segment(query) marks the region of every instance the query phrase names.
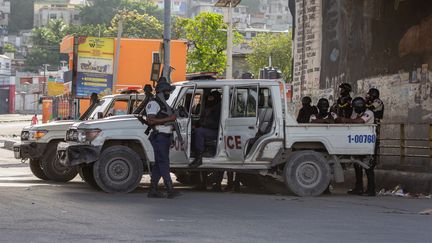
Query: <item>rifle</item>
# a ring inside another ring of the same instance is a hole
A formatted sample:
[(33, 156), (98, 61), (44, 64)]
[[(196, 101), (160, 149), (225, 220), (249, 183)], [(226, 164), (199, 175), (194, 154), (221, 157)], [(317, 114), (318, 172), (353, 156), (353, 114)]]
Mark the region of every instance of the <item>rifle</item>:
[[(185, 153), (186, 157), (188, 157), (185, 149), (184, 142), (183, 138), (180, 132), (180, 127), (177, 121), (178, 120), (176, 120), (171, 123), (166, 124), (169, 125), (173, 125), (174, 129), (176, 133), (180, 143), (180, 147)], [(157, 93), (156, 96), (161, 102), (165, 107), (167, 112), (166, 111), (166, 115), (170, 116), (174, 114), (175, 114), (172, 108), (167, 104), (165, 99), (163, 95), (163, 93)], [(178, 115), (177, 113), (176, 115)]]

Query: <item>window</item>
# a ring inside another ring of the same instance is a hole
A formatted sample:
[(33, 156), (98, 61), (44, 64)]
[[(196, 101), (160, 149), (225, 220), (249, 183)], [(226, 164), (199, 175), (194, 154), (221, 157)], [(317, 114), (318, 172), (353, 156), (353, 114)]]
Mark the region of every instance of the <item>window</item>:
[(240, 87), (242, 88), (236, 88), (234, 91), (234, 97), (232, 101), (231, 100), (230, 116), (233, 117), (256, 117), (257, 99), (257, 88), (244, 88)]
[(152, 55), (152, 63), (161, 63), (160, 58), (159, 52), (153, 52)]
[(49, 14), (49, 19), (57, 19), (57, 14), (53, 13)]
[(196, 113), (194, 111), (194, 109), (197, 109), (197, 107), (194, 107), (195, 103), (195, 99), (196, 99), (198, 94), (200, 98), (203, 91), (202, 89), (196, 89), (195, 91), (195, 95), (192, 99), (192, 95), (194, 94), (194, 88), (186, 88), (186, 92), (183, 95), (181, 99), (177, 102), (176, 107), (179, 111), (180, 112), (180, 116), (185, 118), (188, 117), (189, 117), (189, 109), (192, 108), (192, 112), (192, 113)]
[(128, 114), (128, 106), (129, 100), (115, 100), (108, 112), (107, 116), (123, 115)]
[(9, 69), (10, 68), (10, 64), (9, 63), (5, 63), (6, 65), (6, 69)]
[(79, 15), (77, 14), (74, 15), (74, 20), (77, 21), (79, 20)]

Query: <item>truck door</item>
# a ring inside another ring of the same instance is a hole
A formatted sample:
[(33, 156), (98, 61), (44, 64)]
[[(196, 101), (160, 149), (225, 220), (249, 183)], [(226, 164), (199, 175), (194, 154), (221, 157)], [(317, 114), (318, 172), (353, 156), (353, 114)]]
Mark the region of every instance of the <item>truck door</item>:
[(228, 117), (225, 121), (224, 140), (225, 150), (230, 161), (244, 161), (249, 141), (256, 136), (258, 128), (257, 120), (258, 94), (259, 84), (253, 84), (251, 85), (234, 86), (231, 93), (231, 97)]
[(196, 90), (196, 85), (189, 86), (184, 86), (180, 92), (175, 102), (173, 108), (179, 111), (178, 113), (177, 122), (179, 126), (180, 133), (184, 143), (181, 147), (181, 141), (174, 130), (173, 135), (174, 142), (170, 149), (170, 162), (173, 164), (188, 164), (190, 156), (191, 136), (191, 113), (193, 102), (193, 98), (195, 94)]

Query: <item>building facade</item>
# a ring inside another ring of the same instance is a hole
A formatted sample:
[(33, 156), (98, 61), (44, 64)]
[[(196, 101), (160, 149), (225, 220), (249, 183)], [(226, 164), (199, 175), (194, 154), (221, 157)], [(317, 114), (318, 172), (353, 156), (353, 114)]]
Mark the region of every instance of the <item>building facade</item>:
[(7, 35), (8, 31), (9, 20), (9, 16), (11, 12), (10, 0), (0, 0), (0, 36), (5, 35)]
[(40, 0), (35, 2), (34, 9), (34, 27), (42, 27), (47, 26), (50, 20), (55, 20), (59, 19), (63, 20), (67, 24), (80, 24), (80, 20), (79, 16), (80, 10), (78, 6), (81, 5), (81, 2), (72, 2), (68, 0), (60, 1), (62, 0)]

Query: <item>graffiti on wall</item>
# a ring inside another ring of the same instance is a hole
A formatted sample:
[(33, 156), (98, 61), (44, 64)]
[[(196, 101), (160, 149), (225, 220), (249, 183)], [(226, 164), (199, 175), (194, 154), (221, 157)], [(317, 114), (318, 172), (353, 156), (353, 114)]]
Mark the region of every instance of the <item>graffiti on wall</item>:
[(395, 1), (373, 0), (325, 0), (322, 6), (322, 46), (321, 67), (318, 96), (328, 97), (330, 92), (334, 96), (339, 84), (345, 82), (351, 83), (355, 94), (364, 95), (369, 87), (380, 88), (384, 102), (393, 108), (385, 110), (390, 117), (403, 120), (419, 121), (432, 120), (431, 74), (432, 66), (432, 5), (429, 0), (420, 0), (400, 1), (395, 5)]

